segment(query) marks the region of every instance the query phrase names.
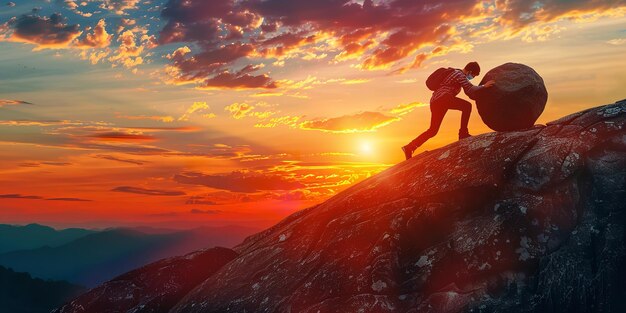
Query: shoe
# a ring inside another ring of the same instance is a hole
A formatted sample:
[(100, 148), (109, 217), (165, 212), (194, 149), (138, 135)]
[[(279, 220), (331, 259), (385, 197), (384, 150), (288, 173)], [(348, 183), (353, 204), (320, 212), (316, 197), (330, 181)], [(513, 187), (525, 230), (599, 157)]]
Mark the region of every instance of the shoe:
[(403, 153), (404, 152), (406, 160), (409, 160), (412, 156), (413, 152), (414, 151), (409, 148), (410, 147), (404, 146), (402, 148)]
[(472, 137), (472, 135), (470, 135), (467, 129), (463, 130), (460, 130), (458, 136), (459, 140), (461, 140), (465, 138)]

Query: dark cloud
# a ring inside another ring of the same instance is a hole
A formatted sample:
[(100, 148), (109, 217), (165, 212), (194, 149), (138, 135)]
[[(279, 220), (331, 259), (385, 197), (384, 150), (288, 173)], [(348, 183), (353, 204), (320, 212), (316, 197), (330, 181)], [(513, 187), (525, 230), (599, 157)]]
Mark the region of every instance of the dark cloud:
[(136, 160), (132, 159), (124, 159), (109, 155), (95, 155), (94, 158), (104, 159), (114, 161), (120, 162), (133, 164), (140, 165), (147, 163), (147, 161)]
[(111, 190), (111, 191), (131, 193), (147, 195), (160, 196), (176, 196), (185, 195), (186, 193), (180, 191), (170, 190), (160, 190), (146, 189), (138, 187), (124, 186), (120, 186)]
[(61, 162), (53, 162), (47, 161), (45, 162), (23, 162), (18, 164), (18, 166), (23, 167), (39, 167), (42, 165), (62, 166), (68, 166), (72, 164), (73, 163)]
[[(161, 13), (162, 17), (168, 21), (160, 33), (159, 40), (161, 44), (180, 42), (197, 42), (202, 50), (192, 55), (188, 55), (191, 51), (188, 47), (168, 56), (172, 63), (171, 69), (175, 69), (174, 74), (171, 78), (171, 83), (179, 84), (192, 82), (197, 84), (201, 88), (237, 89), (260, 88), (271, 89), (276, 87), (276, 83), (266, 74), (252, 75), (248, 66), (241, 70), (234, 70), (229, 66), (238, 60), (249, 56), (255, 51), (253, 43), (242, 43), (244, 33), (251, 32), (257, 28), (262, 20), (260, 16), (247, 10), (236, 10), (234, 1), (229, 0), (217, 1), (203, 1), (169, 0)], [(227, 44), (223, 42), (237, 40)]]
[(253, 172), (243, 172), (235, 171), (235, 172), (224, 174), (205, 174), (194, 172), (185, 172), (174, 176), (174, 180), (180, 183), (206, 186), (208, 187), (236, 192), (252, 193), (264, 190), (292, 190), (305, 187), (302, 183), (288, 179), (282, 176), (276, 175), (270, 175)]
[(563, 16), (568, 17), (575, 17), (594, 12), (601, 12), (617, 8), (626, 5), (626, 1), (620, 0), (598, 0), (594, 1), (578, 0), (571, 0), (567, 1), (557, 0), (526, 1), (522, 0), (496, 0), (496, 6), (503, 11), (502, 18), (507, 22), (518, 28), (520, 28), (534, 22), (541, 21), (545, 22), (553, 20)]
[(21, 162), (23, 163), (19, 163), (18, 166), (23, 167), (40, 167), (41, 164), (37, 162)]
[(54, 13), (48, 17), (43, 17), (36, 15), (22, 15), (8, 23), (14, 29), (10, 39), (17, 41), (21, 41), (38, 44), (40, 48), (47, 47), (56, 47), (58, 48), (67, 46), (82, 33), (77, 25), (68, 25), (65, 18), (58, 13)]
[[(153, 137), (149, 135), (143, 135), (143, 132), (179, 131), (186, 132), (193, 128), (155, 128), (151, 127), (135, 128), (101, 126), (99, 122), (61, 121), (53, 120), (49, 121), (35, 120), (0, 120), (0, 125), (19, 126), (59, 126), (56, 128), (43, 130), (41, 134), (25, 136), (19, 136), (0, 133), (0, 142), (27, 143), (70, 149), (101, 150), (111, 153), (116, 152), (139, 155), (178, 155), (179, 152), (154, 146), (139, 144)], [(110, 132), (119, 133), (111, 136)]]
[(48, 198), (44, 200), (59, 201), (64, 201), (79, 202), (88, 201), (92, 201), (92, 200), (77, 198), (73, 198), (66, 197), (62, 198)]
[(162, 11), (161, 16), (168, 21), (160, 33), (160, 43), (166, 43), (195, 41), (207, 43), (212, 43), (218, 39), (219, 29), (218, 19), (227, 15), (233, 8), (234, 1), (230, 0), (214, 1), (197, 1), (175, 0), (169, 0)]
[(41, 200), (62, 201), (92, 201), (92, 200), (76, 198), (68, 197), (42, 198), (44, 197), (31, 195), (11, 194), (1, 194), (0, 198), (11, 199), (36, 199)]
[(227, 72), (223, 72), (215, 76), (204, 81), (199, 87), (208, 89), (215, 88), (241, 89), (254, 88), (263, 88), (270, 89), (277, 88), (277, 84), (268, 76), (264, 74), (262, 75), (239, 74), (235, 74)]
[(219, 214), (223, 212), (219, 210), (208, 210), (192, 209), (191, 211), (190, 209), (190, 213), (195, 214), (208, 214), (210, 215)]
[(1, 193), (0, 198), (11, 199), (43, 199), (42, 197), (38, 196), (28, 195), (30, 196), (18, 194), (2, 194)]
[(185, 204), (196, 205), (217, 205), (217, 203), (211, 200), (207, 200), (204, 196), (191, 196), (185, 203)]
[(56, 166), (67, 166), (72, 165), (72, 163), (64, 162), (60, 162), (44, 161), (46, 162), (41, 162), (41, 164)]
[(259, 69), (259, 67), (249, 65), (244, 67), (238, 71), (232, 72), (225, 69), (227, 65), (247, 56), (254, 52), (253, 45), (249, 44), (234, 43), (232, 44), (224, 45), (190, 56), (189, 57), (190, 50), (182, 48), (167, 57), (171, 60), (171, 68), (175, 74), (170, 77), (171, 83), (179, 84), (192, 82), (197, 83), (200, 88), (222, 88), (231, 89), (254, 88), (261, 88), (272, 89), (277, 87), (276, 83), (268, 76), (264, 74), (260, 75), (254, 75), (250, 73)]
[(327, 190), (315, 191), (304, 189), (299, 189), (295, 190), (266, 191), (255, 193), (245, 193), (225, 191), (221, 191), (191, 196), (185, 204), (196, 205), (208, 205), (212, 206), (219, 205), (228, 205), (244, 203), (267, 201), (320, 201), (333, 194)]
[[(195, 51), (185, 58), (186, 65), (174, 59), (173, 63), (182, 81), (198, 83), (204, 85), (218, 73), (236, 73), (235, 67), (240, 59), (249, 58), (276, 59), (297, 52), (299, 48), (319, 49), (317, 42), (329, 38), (339, 43), (339, 47), (329, 45), (327, 53), (335, 54), (336, 60), (359, 59), (361, 69), (380, 69), (390, 67), (409, 57), (412, 63), (403, 67), (403, 71), (417, 67), (431, 55), (420, 55), (418, 50), (429, 45), (449, 47), (459, 44), (459, 35), (468, 35), (462, 26), (465, 20), (484, 19), (481, 25), (472, 25), (471, 30), (499, 26), (501, 31), (508, 29), (516, 30), (538, 21), (546, 22), (561, 17), (569, 17), (590, 12), (600, 12), (626, 5), (625, 1), (606, 0), (592, 1), (574, 0), (570, 1), (554, 0), (533, 1), (511, 0), (497, 0), (493, 3), (480, 0), (445, 0), (425, 1), (403, 0), (377, 1), (365, 0), (361, 4), (351, 0), (245, 0), (241, 1), (169, 0), (160, 14), (167, 22), (160, 34), (160, 43), (192, 43), (201, 51)], [(238, 83), (216, 83), (213, 87), (226, 88), (272, 88), (272, 78), (257, 75), (253, 83), (251, 77), (241, 78)], [(232, 51), (233, 46), (245, 47), (245, 54)], [(230, 58), (222, 58), (216, 55), (216, 51), (227, 52)]]

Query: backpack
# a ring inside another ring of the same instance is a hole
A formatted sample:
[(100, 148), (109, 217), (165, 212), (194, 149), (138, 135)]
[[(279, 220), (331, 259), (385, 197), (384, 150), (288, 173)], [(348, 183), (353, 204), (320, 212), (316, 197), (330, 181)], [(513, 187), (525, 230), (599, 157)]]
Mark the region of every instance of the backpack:
[(450, 68), (439, 68), (429, 75), (429, 76), (426, 81), (426, 86), (432, 91), (434, 91), (438, 89), (441, 85), (446, 77), (454, 71), (454, 69), (449, 67)]

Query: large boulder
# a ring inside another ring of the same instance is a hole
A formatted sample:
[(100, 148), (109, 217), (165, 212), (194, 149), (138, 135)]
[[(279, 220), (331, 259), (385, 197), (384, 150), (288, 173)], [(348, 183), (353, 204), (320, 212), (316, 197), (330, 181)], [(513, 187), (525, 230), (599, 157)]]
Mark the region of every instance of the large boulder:
[(545, 108), (548, 95), (543, 80), (539, 74), (530, 67), (522, 64), (512, 63), (506, 63), (495, 68), (486, 73), (480, 84), (483, 84), (490, 80), (495, 80), (496, 84), (490, 88), (484, 88), (477, 93), (476, 100), (478, 112), (485, 124), (495, 131), (507, 131), (520, 130), (532, 127)]

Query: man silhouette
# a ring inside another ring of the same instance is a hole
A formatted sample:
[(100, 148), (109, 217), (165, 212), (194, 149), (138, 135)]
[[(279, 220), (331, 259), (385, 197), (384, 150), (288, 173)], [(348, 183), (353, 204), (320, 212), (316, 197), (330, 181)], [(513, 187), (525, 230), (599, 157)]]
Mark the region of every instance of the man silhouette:
[(495, 81), (491, 80), (480, 86), (475, 86), (468, 81), (480, 74), (480, 65), (476, 62), (471, 62), (466, 65), (464, 69), (455, 69), (442, 80), (441, 86), (434, 91), (431, 97), (430, 101), (431, 121), (428, 129), (408, 144), (402, 147), (404, 153), (407, 160), (412, 157), (413, 152), (425, 142), (436, 135), (443, 119), (448, 109), (458, 110), (462, 111), (461, 124), (458, 135), (460, 140), (471, 136), (467, 128), (472, 107), (471, 103), (463, 99), (456, 97), (460, 92), (462, 87), (467, 96), (473, 99), (477, 90), (484, 88), (488, 88), (494, 85)]

